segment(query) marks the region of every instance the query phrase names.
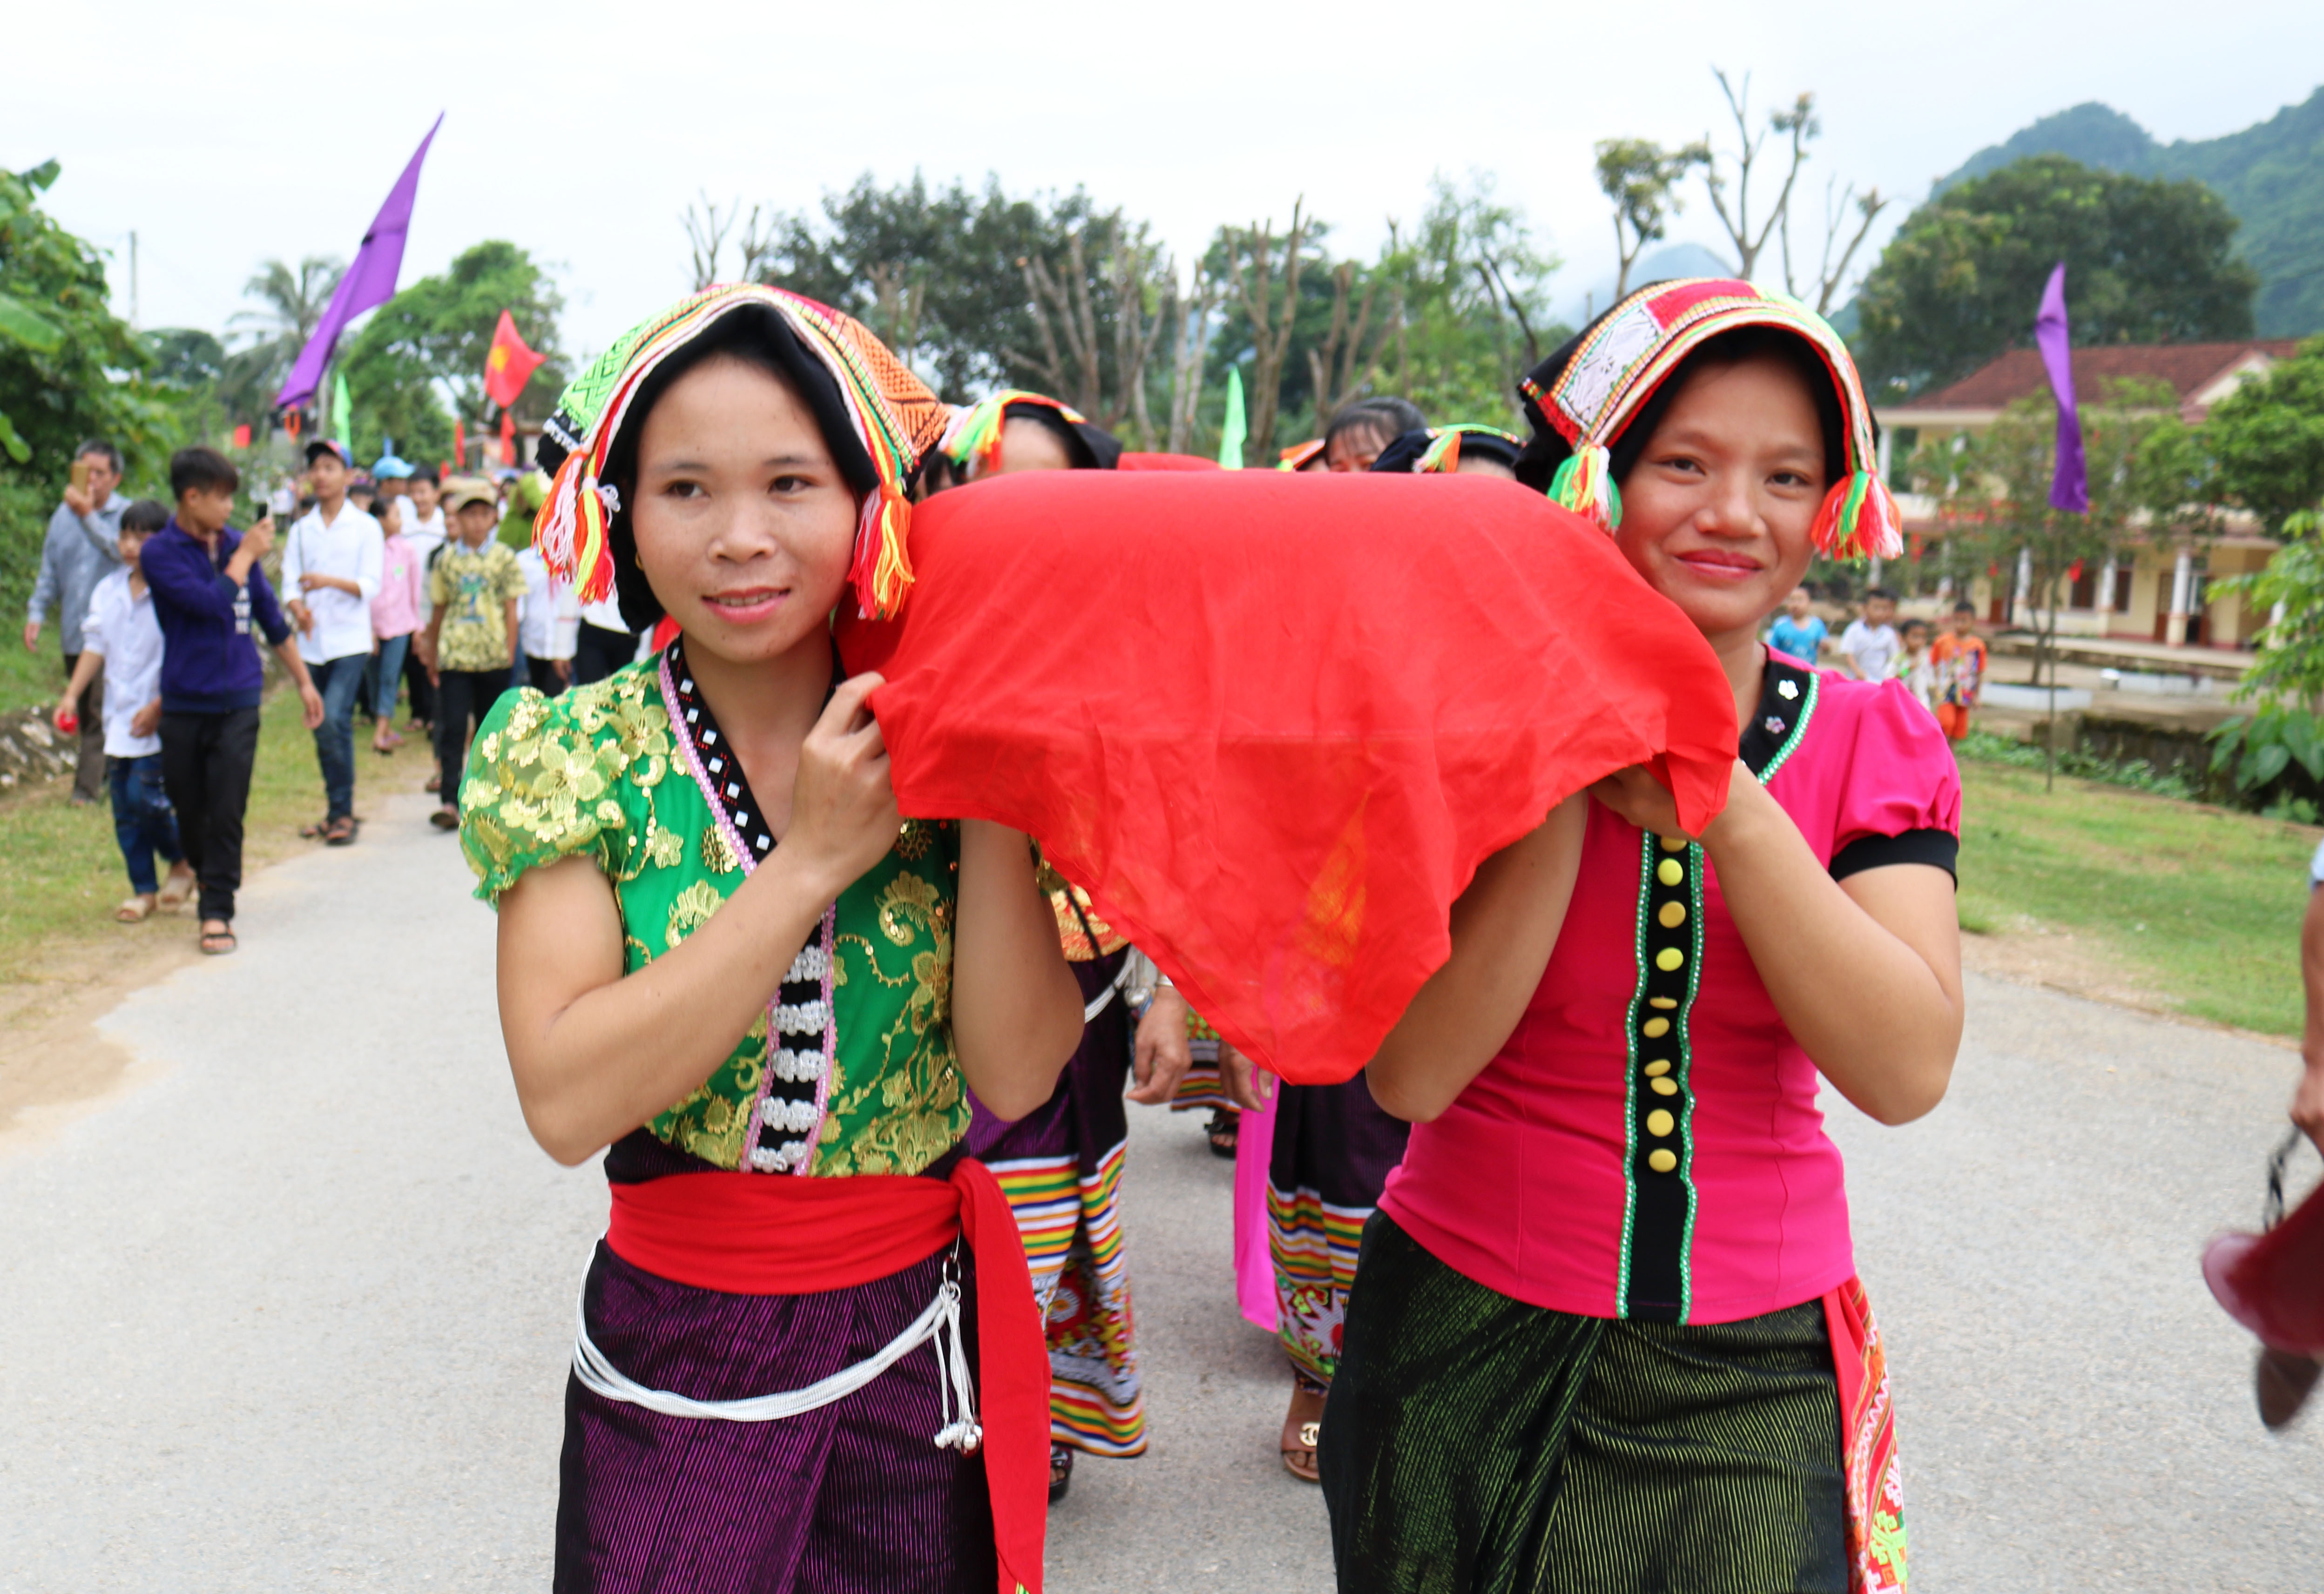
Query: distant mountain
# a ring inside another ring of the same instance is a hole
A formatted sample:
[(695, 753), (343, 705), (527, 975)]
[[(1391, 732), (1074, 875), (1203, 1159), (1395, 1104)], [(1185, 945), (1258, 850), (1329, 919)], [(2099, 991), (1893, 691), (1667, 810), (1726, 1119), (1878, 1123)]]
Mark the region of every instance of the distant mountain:
[[(1665, 245), (1634, 262), (1629, 280), (1634, 288), (1662, 279), (1728, 276), (1733, 273), (1733, 263), (1696, 244), (1682, 243)], [(1570, 327), (1580, 328), (1613, 302), (1616, 277), (1610, 272), (1555, 307), (1554, 317)]]
[(2257, 330), (2262, 336), (2301, 336), (2324, 331), (2324, 88), (2302, 104), (2286, 107), (2264, 123), (2213, 140), (2160, 143), (2135, 120), (2098, 102), (2086, 103), (2040, 119), (2001, 143), (1985, 148), (1934, 186), (1935, 193), (2033, 154), (2060, 153), (2093, 166), (2149, 178), (2199, 179), (2216, 189), (2242, 222), (2237, 249), (2260, 272), (2264, 283), (2255, 304)]

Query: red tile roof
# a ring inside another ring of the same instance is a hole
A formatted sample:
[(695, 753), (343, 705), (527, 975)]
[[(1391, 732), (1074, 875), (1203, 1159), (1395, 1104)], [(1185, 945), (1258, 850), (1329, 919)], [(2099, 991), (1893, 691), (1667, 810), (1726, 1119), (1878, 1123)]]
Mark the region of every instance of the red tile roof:
[[(2168, 382), (2183, 405), (2254, 351), (2280, 361), (2290, 358), (2298, 347), (2296, 340), (2247, 340), (2239, 342), (2148, 346), (2116, 345), (2075, 349), (2071, 356), (2076, 394), (2085, 402), (2102, 397), (2110, 380), (2130, 377)], [(2037, 350), (2010, 350), (1957, 383), (1900, 406), (1918, 410), (1996, 410), (2047, 388), (2047, 376)]]

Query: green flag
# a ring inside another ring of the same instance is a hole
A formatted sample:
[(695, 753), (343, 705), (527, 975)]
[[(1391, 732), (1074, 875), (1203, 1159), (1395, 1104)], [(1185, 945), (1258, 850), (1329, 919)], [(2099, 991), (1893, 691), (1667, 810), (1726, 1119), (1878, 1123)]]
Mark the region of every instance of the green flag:
[(1242, 468), (1247, 428), (1244, 396), (1239, 368), (1231, 366), (1218, 460), (1227, 469)]
[(351, 405), (348, 389), (343, 373), (335, 373), (333, 382), (333, 427), (337, 439), (353, 455), (353, 442), (351, 426)]

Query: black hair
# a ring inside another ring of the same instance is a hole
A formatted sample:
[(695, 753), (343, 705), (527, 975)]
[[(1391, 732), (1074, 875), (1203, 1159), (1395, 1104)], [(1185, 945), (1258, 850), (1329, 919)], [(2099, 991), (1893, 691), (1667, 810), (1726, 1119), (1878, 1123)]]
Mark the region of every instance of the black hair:
[(1324, 433), (1325, 451), (1328, 455), (1330, 445), (1347, 433), (1360, 429), (1380, 437), (1384, 445), (1406, 433), (1425, 429), (1427, 424), (1422, 411), (1408, 400), (1388, 394), (1360, 400), (1342, 407), (1333, 417)]
[(1916, 616), (1904, 618), (1902, 622), (1900, 631), (1909, 631), (1916, 627), (1924, 630), (1930, 629), (1930, 622), (1924, 618)]
[(239, 488), (241, 477), (235, 465), (218, 451), (206, 447), (196, 447), (180, 450), (171, 457), (169, 481), (173, 498), (181, 498), (189, 491), (223, 490), (230, 493)]
[(1962, 599), (1954, 604), (1950, 613), (1956, 615), (1966, 613), (1974, 616), (1977, 612), (1977, 606), (1971, 600)]
[(1877, 600), (1884, 600), (1893, 603), (1896, 602), (1896, 594), (1883, 587), (1875, 586), (1868, 588), (1864, 594), (1864, 601), (1868, 603)]
[[(1706, 340), (1676, 366), (1637, 411), (1609, 447), (1611, 474), (1617, 485), (1626, 482), (1674, 400), (1696, 373), (1705, 369), (1731, 367), (1758, 358), (1774, 358), (1791, 366), (1803, 379), (1816, 410), (1822, 447), (1825, 485), (1828, 489), (1847, 475), (1846, 421), (1837, 382), (1821, 353), (1805, 337), (1786, 328), (1762, 324), (1741, 327)], [(1557, 468), (1572, 452), (1563, 437), (1542, 419), (1537, 403), (1528, 398), (1526, 410), (1535, 429), (1515, 467), (1520, 483), (1546, 493)], [(1544, 388), (1573, 358), (1595, 326), (1594, 322), (1537, 367), (1531, 379)]]
[(122, 531), (149, 535), (159, 531), (170, 520), (171, 511), (169, 507), (154, 500), (145, 499), (134, 502), (124, 511), (120, 523)]
[[(655, 624), (665, 613), (638, 562), (631, 516), (636, 494), (638, 446), (645, 420), (657, 402), (679, 377), (715, 355), (736, 357), (775, 376), (805, 400), (845, 482), (859, 495), (879, 491), (878, 471), (852, 423), (834, 376), (772, 307), (748, 301), (728, 310), (696, 337), (668, 355), (641, 382), (608, 449), (604, 481), (618, 489), (622, 507), (608, 517), (607, 546), (614, 559), (616, 598), (624, 622), (639, 628)], [(562, 461), (562, 452), (556, 452), (555, 464), (544, 458), (540, 468), (552, 472)]]
[(116, 476), (123, 473), (124, 462), (120, 450), (108, 440), (92, 438), (82, 441), (76, 449), (72, 457), (76, 460), (94, 455), (102, 455), (107, 458), (110, 468)]
[(1074, 423), (1053, 405), (1017, 400), (1004, 407), (1001, 420), (1029, 419), (1044, 427), (1064, 445), (1074, 469), (1115, 469), (1123, 449), (1119, 438), (1091, 422)]
[(439, 476), (435, 466), (422, 465), (415, 466), (407, 481), (407, 484), (423, 480), (432, 485), (439, 484)]

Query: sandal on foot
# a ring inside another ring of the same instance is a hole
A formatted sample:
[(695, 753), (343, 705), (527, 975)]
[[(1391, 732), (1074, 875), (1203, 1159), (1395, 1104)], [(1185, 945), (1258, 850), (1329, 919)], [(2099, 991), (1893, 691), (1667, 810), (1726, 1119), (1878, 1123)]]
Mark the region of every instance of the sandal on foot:
[(423, 790), (433, 793), (440, 793), (441, 774), (438, 772), (430, 774), (423, 784)]
[(2263, 1347), (2258, 1356), (2255, 1375), (2255, 1396), (2264, 1425), (2273, 1433), (2288, 1427), (2298, 1415), (2324, 1375), (2324, 1367), (2316, 1359)]
[(156, 910), (156, 897), (139, 895), (125, 899), (118, 905), (115, 912), (115, 921), (125, 924), (141, 923)]
[(157, 898), (160, 908), (171, 908), (182, 906), (193, 896), (198, 878), (189, 870), (184, 870), (180, 865), (163, 881)]
[(1239, 1114), (1221, 1108), (1213, 1111), (1205, 1130), (1211, 1150), (1218, 1156), (1231, 1159), (1236, 1156), (1239, 1138)]
[(1048, 1502), (1053, 1505), (1064, 1498), (1069, 1488), (1074, 1466), (1074, 1451), (1071, 1447), (1054, 1443), (1050, 1446)]
[(1303, 1481), (1320, 1484), (1316, 1451), (1320, 1433), (1320, 1421), (1300, 1424), (1296, 1429), (1296, 1443), (1285, 1443), (1281, 1449), (1281, 1459), (1286, 1470)]
[(326, 839), (332, 822), (327, 815), (311, 824), (301, 826), (298, 834), (301, 839)]
[(322, 837), (327, 844), (336, 846), (350, 845), (356, 838), (358, 825), (352, 815), (342, 815), (330, 822)]
[(459, 827), (459, 815), (456, 808), (447, 806), (438, 808), (430, 817), (430, 823), (438, 829), (448, 832), (456, 831)]
[[(1279, 1448), (1284, 1469), (1305, 1482), (1320, 1483), (1317, 1456), (1321, 1418), (1320, 1405), (1327, 1391), (1304, 1375), (1295, 1374), (1294, 1397), (1283, 1428)], [(1313, 1415), (1302, 1414), (1312, 1410)]]
[(204, 927), (199, 937), (199, 949), (206, 955), (225, 955), (237, 951), (238, 941), (229, 924), (215, 931)]

